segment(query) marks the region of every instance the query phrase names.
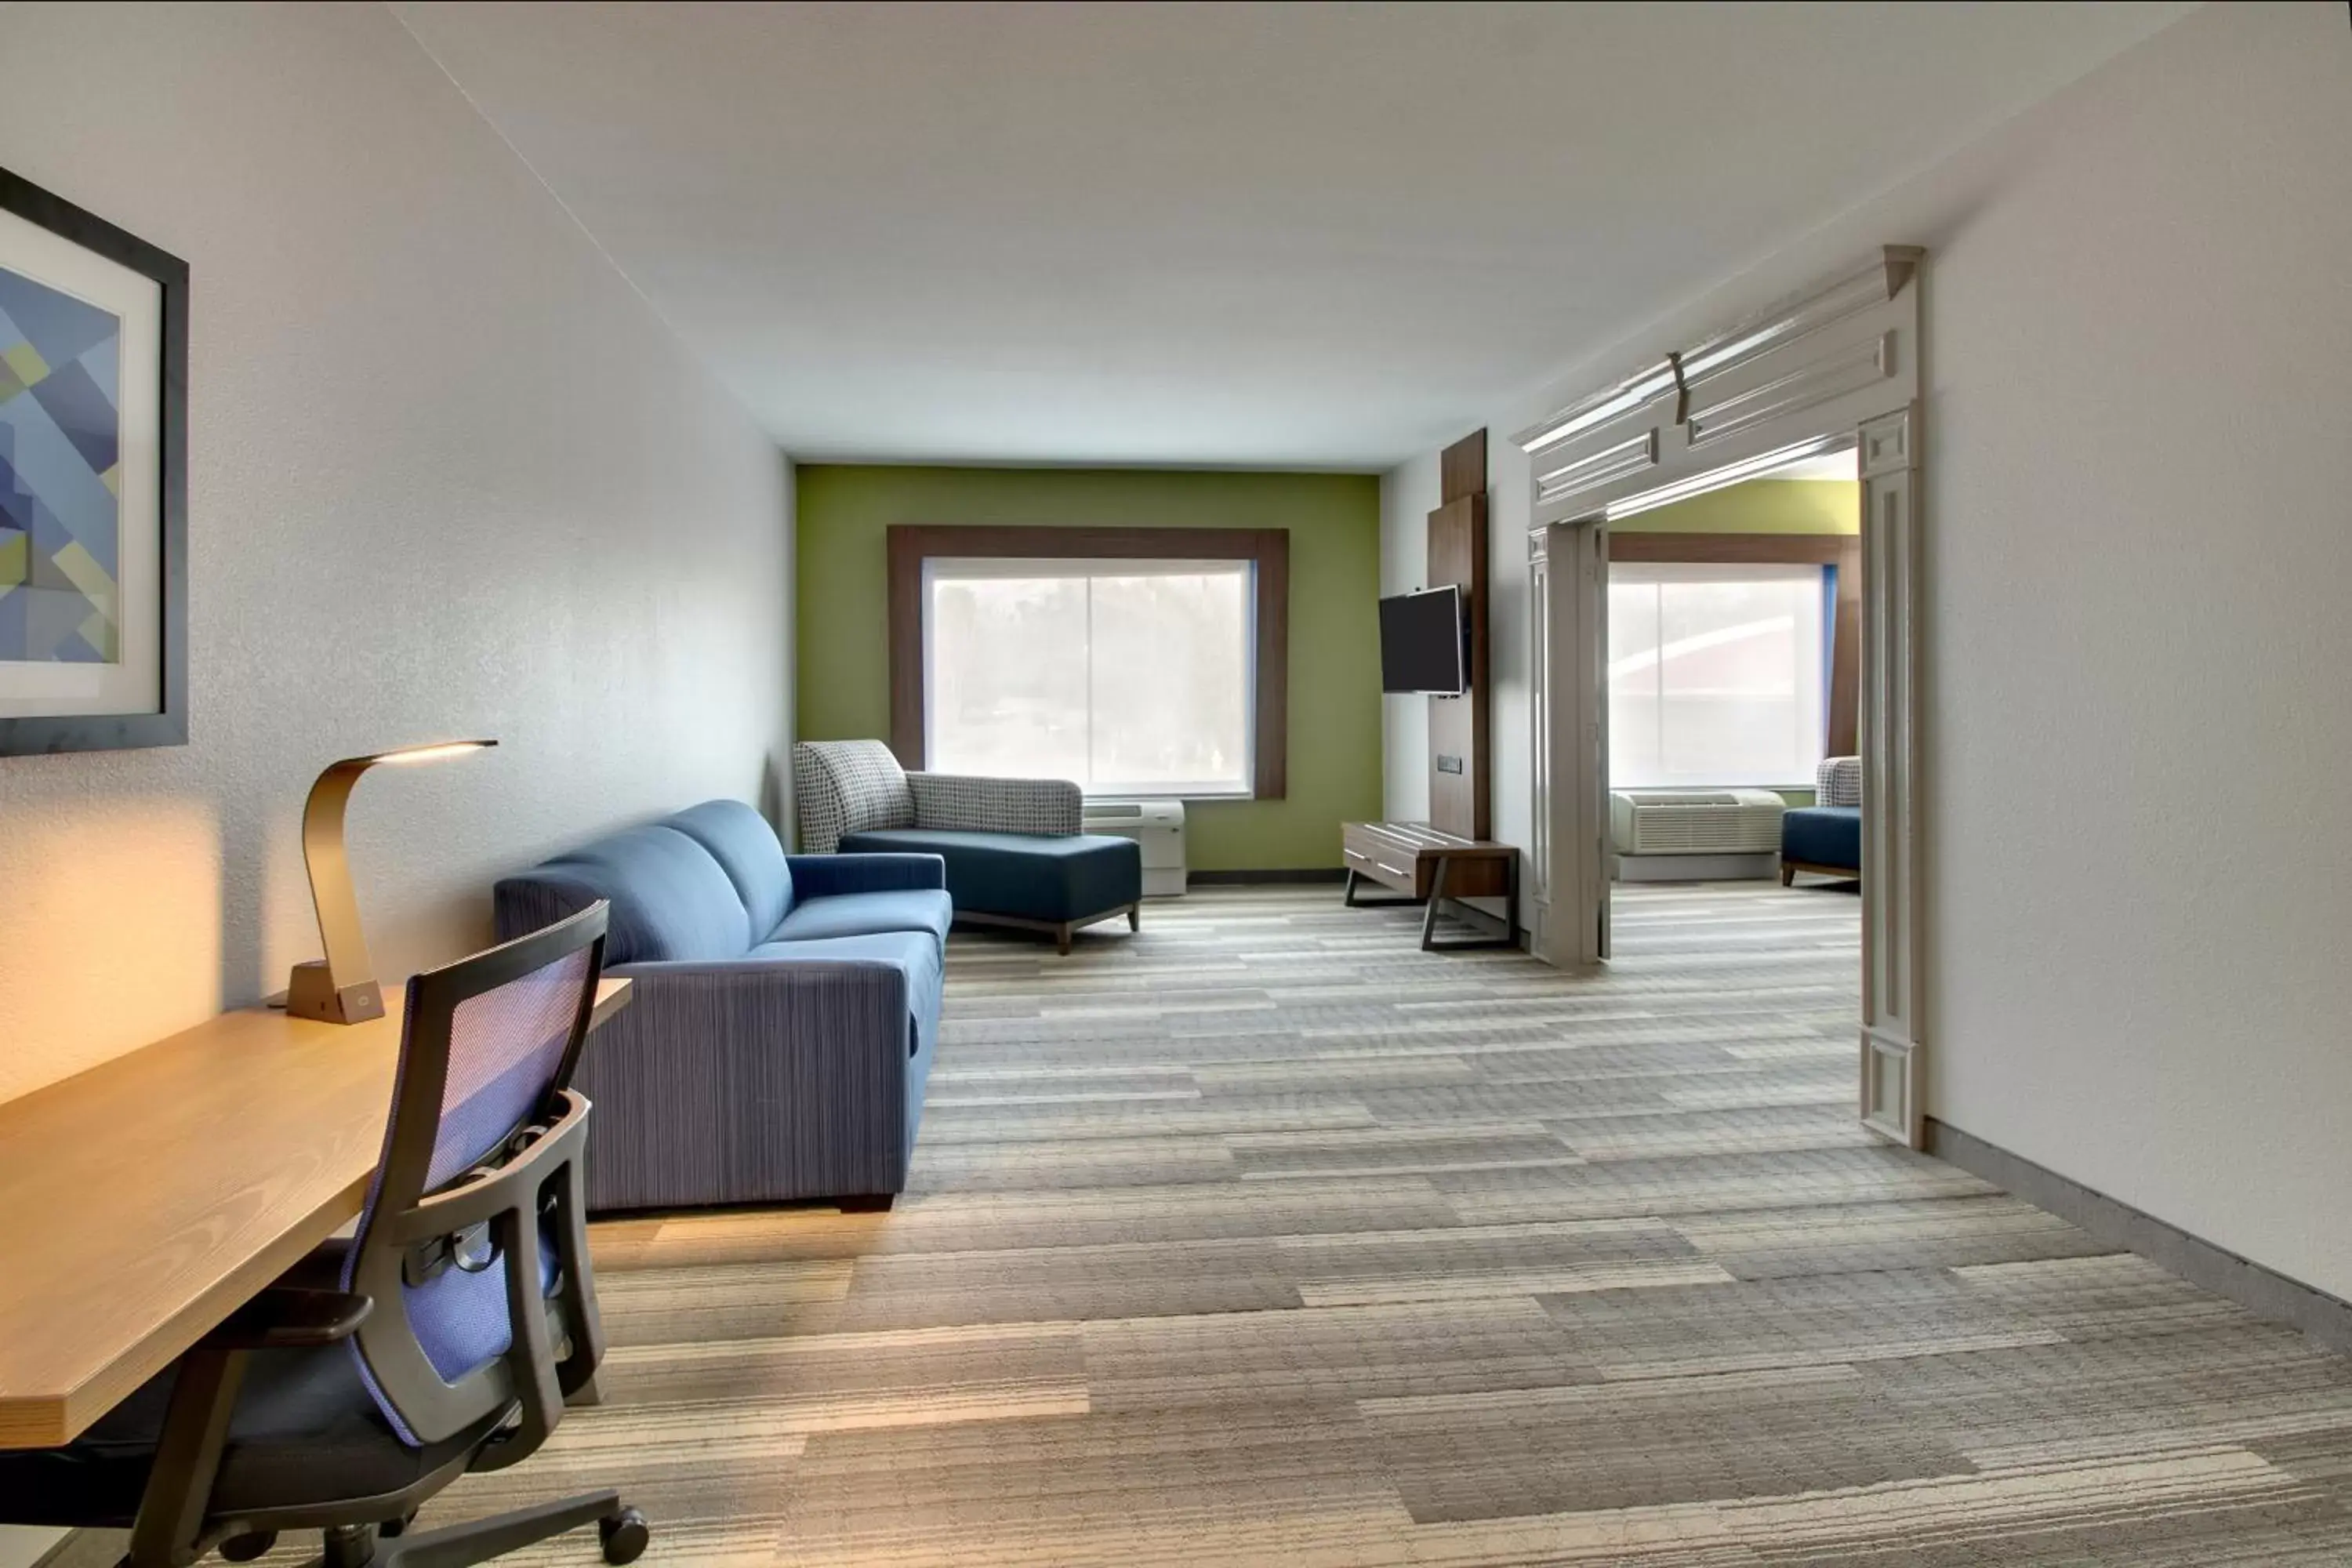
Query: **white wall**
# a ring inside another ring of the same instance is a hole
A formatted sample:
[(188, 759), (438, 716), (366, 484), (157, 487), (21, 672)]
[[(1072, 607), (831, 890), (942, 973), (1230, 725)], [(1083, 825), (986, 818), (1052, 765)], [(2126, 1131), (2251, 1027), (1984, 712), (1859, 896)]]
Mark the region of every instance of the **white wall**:
[(2352, 818), (2334, 806), (2352, 771), (2352, 31), (2342, 5), (2215, 7), (2101, 73), (2053, 121), (2042, 156), (2020, 168), (1943, 241), (1931, 288), (1928, 690), (1935, 996), (1931, 1113), (2301, 1280), (2352, 1298)]
[(480, 733), (500, 739), (497, 752), (367, 778), (352, 805), (353, 847), (380, 974), (390, 981), (482, 942), (495, 877), (614, 824), (719, 795), (756, 799), (789, 731), (787, 468), (388, 13), (379, 7), (6, 6), (0, 149), (9, 168), (187, 259), (193, 270), (190, 644), (193, 742), (184, 748), (0, 760), (0, 1100), (20, 1093), (281, 985), (289, 964), (317, 951), (296, 836), (302, 793), (322, 763), (389, 744)]
[[(2352, 820), (2333, 806), (2352, 767), (2351, 633), (2352, 497), (2352, 291), (2341, 263), (2352, 244), (2352, 33), (2340, 5), (2238, 5), (2206, 8), (2106, 65), (1985, 142), (1858, 208), (1526, 398), (1499, 398), (1490, 411), (1496, 656), (1514, 675), (1496, 683), (1498, 834), (1527, 842), (1526, 466), (1507, 437), (1561, 401), (1891, 241), (1928, 244), (1925, 778), (1931, 875), (1928, 1112), (2312, 1286), (2352, 1297), (2352, 1227), (2342, 1224), (2342, 1194), (2352, 1188), (2352, 1050), (2345, 1045), (2352, 1007)], [(1383, 526), (1402, 529), (1437, 503), (1433, 464), (1391, 475)]]
[[(1438, 455), (1435, 449), (1381, 477), (1381, 593), (1385, 596), (1412, 592), (1427, 585), (1426, 517), (1436, 507), (1440, 488)], [(1391, 693), (1383, 697), (1384, 818), (1394, 821), (1425, 820), (1429, 815), (1428, 697)]]

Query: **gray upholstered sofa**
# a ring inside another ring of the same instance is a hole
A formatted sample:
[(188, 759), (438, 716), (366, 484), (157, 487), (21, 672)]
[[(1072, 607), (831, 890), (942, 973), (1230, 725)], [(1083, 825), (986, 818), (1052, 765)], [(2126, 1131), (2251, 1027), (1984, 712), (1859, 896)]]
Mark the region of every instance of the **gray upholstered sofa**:
[(793, 749), (793, 775), (802, 850), (811, 853), (929, 853), (941, 857), (957, 919), (1040, 931), (1055, 935), (1060, 952), (1069, 952), (1075, 930), (1122, 914), (1139, 930), (1142, 875), (1140, 848), (1132, 839), (1083, 833), (1083, 798), (1078, 784), (1063, 780), (994, 778), (903, 771), (890, 749), (878, 740), (799, 742)]
[(787, 858), (770, 825), (748, 805), (718, 800), (583, 847), (496, 885), (496, 923), (501, 941), (541, 928), (601, 899), (611, 901), (605, 973), (635, 981), (631, 1004), (590, 1037), (575, 1082), (595, 1105), (585, 1164), (589, 1207), (606, 1211), (815, 1198), (880, 1208), (904, 1186), (934, 1052), (942, 998), (944, 941), (952, 913), (939, 858), (910, 853)]

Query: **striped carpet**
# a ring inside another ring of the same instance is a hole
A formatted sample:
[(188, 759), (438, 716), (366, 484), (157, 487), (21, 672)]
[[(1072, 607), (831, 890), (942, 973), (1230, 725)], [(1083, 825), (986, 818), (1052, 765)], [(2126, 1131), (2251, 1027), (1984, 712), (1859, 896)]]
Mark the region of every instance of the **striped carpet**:
[[(612, 1352), (602, 1408), (576, 1413), (531, 1462), (462, 1483), (427, 1515), (447, 1520), (593, 1485), (617, 1484), (656, 1521), (652, 1562), (704, 1564), (1643, 1565), (1717, 1568), (1797, 1563), (1924, 1567), (2352, 1563), (2352, 1365), (1937, 1162), (1875, 1143), (1853, 1123), (1857, 901), (1841, 891), (1744, 885), (1628, 888), (1619, 900), (1619, 959), (1602, 978), (1569, 979), (1515, 953), (1422, 954), (1413, 911), (1342, 910), (1335, 888), (1217, 889), (1148, 909), (1143, 933), (1088, 935), (1068, 960), (1019, 939), (955, 937), (946, 1023), (911, 1192), (890, 1215), (742, 1211), (604, 1225), (595, 1237)], [(594, 1563), (593, 1537), (576, 1535), (503, 1562)]]

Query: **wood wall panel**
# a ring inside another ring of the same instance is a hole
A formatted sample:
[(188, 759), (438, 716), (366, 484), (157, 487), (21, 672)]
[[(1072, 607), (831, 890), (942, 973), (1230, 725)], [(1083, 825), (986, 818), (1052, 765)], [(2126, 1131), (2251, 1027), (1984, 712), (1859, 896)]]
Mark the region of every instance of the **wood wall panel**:
[[(1428, 517), (1428, 586), (1459, 584), (1464, 591), (1469, 626), (1468, 689), (1463, 696), (1429, 698), (1430, 793), (1432, 826), (1457, 837), (1484, 840), (1491, 835), (1489, 770), (1487, 622), (1487, 519), (1483, 490), (1450, 501)], [(1459, 759), (1460, 772), (1449, 771), (1441, 765), (1440, 758)]]
[(1441, 454), (1441, 503), (1449, 503), (1486, 492), (1487, 473), (1486, 430), (1482, 428), (1447, 447)]
[[(1448, 446), (1440, 455), (1442, 507), (1428, 516), (1427, 586), (1433, 588), (1453, 584), (1462, 586), (1470, 629), (1467, 690), (1458, 698), (1428, 698), (1431, 823), (1439, 832), (1481, 840), (1491, 835), (1488, 721), (1488, 558), (1486, 507), (1486, 432), (1483, 427)], [(1458, 770), (1441, 766), (1441, 758), (1458, 763)]]

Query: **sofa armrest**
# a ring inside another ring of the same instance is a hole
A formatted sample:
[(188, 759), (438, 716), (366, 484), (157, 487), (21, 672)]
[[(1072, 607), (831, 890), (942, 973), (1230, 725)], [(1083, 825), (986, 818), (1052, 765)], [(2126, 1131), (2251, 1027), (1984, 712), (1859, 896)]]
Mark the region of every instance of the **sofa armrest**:
[(632, 1004), (588, 1037), (574, 1085), (593, 1102), (585, 1166), (589, 1209), (603, 1212), (893, 1192), (902, 1188), (913, 1137), (906, 1109), (919, 1039), (909, 976), (902, 967), (881, 960), (772, 958), (717, 962), (666, 961), (615, 965), (605, 973), (633, 980)]
[(850, 853), (788, 857), (795, 899), (908, 889), (940, 889), (945, 887), (945, 862), (939, 855), (918, 853)]
[(702, 1012), (701, 1026), (764, 1022), (757, 1016), (769, 998), (805, 993), (831, 992), (839, 996), (891, 994), (896, 1006), (904, 1005), (905, 976), (899, 966), (877, 958), (747, 957), (725, 961), (656, 961), (612, 965), (604, 971), (604, 977), (632, 979), (630, 1005), (614, 1015), (591, 1038), (598, 1040), (633, 1034), (661, 1034), (681, 1021), (675, 1016), (688, 1007)]
[(915, 773), (906, 775), (914, 800), (917, 827), (946, 831), (981, 831), (1046, 836), (1075, 836), (1083, 830), (1083, 795), (1079, 785), (1067, 780), (994, 777)]

